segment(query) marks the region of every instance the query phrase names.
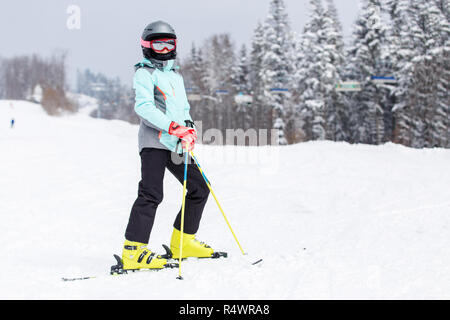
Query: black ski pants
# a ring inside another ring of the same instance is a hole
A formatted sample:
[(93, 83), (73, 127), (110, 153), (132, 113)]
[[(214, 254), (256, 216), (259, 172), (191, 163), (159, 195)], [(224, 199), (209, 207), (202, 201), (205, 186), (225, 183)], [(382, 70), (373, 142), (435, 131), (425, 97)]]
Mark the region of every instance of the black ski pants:
[[(132, 207), (125, 235), (126, 240), (144, 243), (148, 243), (153, 225), (158, 205), (163, 201), (163, 181), (166, 167), (183, 185), (184, 177), (184, 157), (171, 152), (167, 150), (152, 148), (145, 148), (140, 152), (141, 162), (141, 180), (139, 183), (138, 196)], [(209, 189), (200, 172), (192, 159), (189, 159), (187, 178), (187, 190), (185, 206), (184, 225), (184, 233), (195, 234), (198, 230), (203, 210), (209, 194)], [(179, 230), (181, 225), (181, 208), (174, 222), (174, 227)]]

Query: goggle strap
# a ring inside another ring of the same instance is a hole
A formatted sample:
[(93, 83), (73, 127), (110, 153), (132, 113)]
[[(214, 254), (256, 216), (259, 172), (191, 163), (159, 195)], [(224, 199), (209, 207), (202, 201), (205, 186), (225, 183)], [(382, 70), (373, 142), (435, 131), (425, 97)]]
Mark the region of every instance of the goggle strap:
[(150, 48), (150, 41), (146, 41), (141, 38), (141, 45), (146, 48)]

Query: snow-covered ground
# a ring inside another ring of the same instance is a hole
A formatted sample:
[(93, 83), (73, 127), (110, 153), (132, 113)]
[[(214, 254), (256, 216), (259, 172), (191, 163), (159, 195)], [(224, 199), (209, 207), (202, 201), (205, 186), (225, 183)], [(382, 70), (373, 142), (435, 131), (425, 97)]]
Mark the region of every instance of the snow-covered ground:
[(95, 110), (98, 108), (98, 101), (97, 99), (83, 94), (77, 93), (68, 92), (66, 94), (69, 99), (76, 102), (78, 104), (79, 110), (78, 112), (82, 114), (89, 115)]
[[(450, 150), (415, 150), (392, 144), (381, 146), (351, 145), (344, 143), (318, 142), (266, 149), (238, 147), (196, 146), (196, 153), (243, 247), (250, 254), (242, 256), (212, 198), (208, 202), (198, 237), (218, 250), (229, 252), (229, 259), (190, 261), (183, 264), (184, 281), (176, 280), (177, 269), (114, 277), (106, 276), (113, 261), (112, 253), (120, 253), (130, 208), (136, 196), (140, 172), (137, 148), (137, 127), (120, 121), (95, 120), (84, 114), (60, 117), (48, 117), (39, 105), (23, 102), (0, 101), (0, 241), (2, 256), (2, 269), (0, 273), (0, 299), (69, 299), (310, 299), (413, 299), (450, 298)], [(162, 251), (160, 244), (169, 242), (173, 220), (181, 204), (182, 186), (167, 172), (165, 184), (165, 198), (159, 209), (150, 242), (150, 248)], [(95, 279), (75, 282), (62, 282), (61, 277), (103, 275)], [(259, 258), (265, 259), (259, 267), (249, 264)], [(11, 116), (16, 120), (15, 129), (9, 129)]]

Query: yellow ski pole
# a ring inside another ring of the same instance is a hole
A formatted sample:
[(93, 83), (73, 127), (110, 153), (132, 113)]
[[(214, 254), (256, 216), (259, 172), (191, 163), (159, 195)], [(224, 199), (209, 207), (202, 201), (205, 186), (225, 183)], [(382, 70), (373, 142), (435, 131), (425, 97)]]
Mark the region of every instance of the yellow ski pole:
[(186, 197), (187, 175), (188, 165), (189, 147), (189, 143), (186, 143), (186, 149), (185, 164), (184, 171), (183, 192), (182, 204), (181, 215), (181, 228), (180, 233), (181, 231), (180, 242), (179, 263), (179, 275), (176, 279), (183, 280), (182, 273), (181, 275), (182, 254), (183, 243), (184, 225), (185, 202)]
[(212, 189), (211, 185), (209, 181), (206, 177), (198, 161), (191, 150), (191, 155), (193, 159), (204, 179), (211, 193), (215, 200), (217, 205), (223, 216), (233, 236), (243, 255), (245, 255), (245, 253), (237, 238), (237, 237), (232, 228), (217, 198)]

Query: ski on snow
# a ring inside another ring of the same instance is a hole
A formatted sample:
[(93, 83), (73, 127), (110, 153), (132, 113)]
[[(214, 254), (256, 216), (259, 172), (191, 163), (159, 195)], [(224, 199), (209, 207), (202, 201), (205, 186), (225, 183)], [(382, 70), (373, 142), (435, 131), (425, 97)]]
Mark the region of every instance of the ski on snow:
[[(126, 275), (124, 274), (135, 273), (149, 272), (160, 271), (166, 269), (178, 268), (179, 264), (175, 262), (170, 262), (165, 265), (163, 269), (139, 269), (131, 270), (123, 269), (123, 264), (122, 259), (117, 255), (113, 255), (116, 260), (117, 264), (111, 266), (111, 270), (109, 276)], [(68, 282), (73, 281), (77, 281), (93, 279), (101, 277), (102, 276), (85, 276), (81, 277), (66, 278), (63, 276), (62, 281)], [(214, 252), (211, 257), (197, 258), (193, 259), (212, 259), (227, 258), (228, 256), (227, 252)], [(172, 258), (172, 253), (167, 245), (162, 245), (166, 252), (166, 254), (160, 256), (170, 261), (179, 261), (176, 259)], [(264, 259), (260, 259), (250, 264), (253, 265), (257, 265), (261, 263)], [(188, 260), (188, 258), (183, 258), (181, 261)]]
[[(166, 269), (178, 268), (178, 263), (168, 263), (164, 265), (164, 268), (158, 269), (123, 269), (123, 261), (118, 255), (114, 254), (114, 257), (117, 263), (111, 267), (109, 275), (110, 276), (124, 275), (130, 273), (134, 273), (151, 272), (160, 271)], [(100, 276), (86, 276), (85, 277), (81, 277), (67, 278), (63, 277), (61, 281), (76, 281), (94, 279)], [(163, 245), (166, 252), (164, 255), (161, 255), (162, 258), (168, 259), (168, 260), (172, 258), (172, 253), (169, 248), (165, 245)]]

